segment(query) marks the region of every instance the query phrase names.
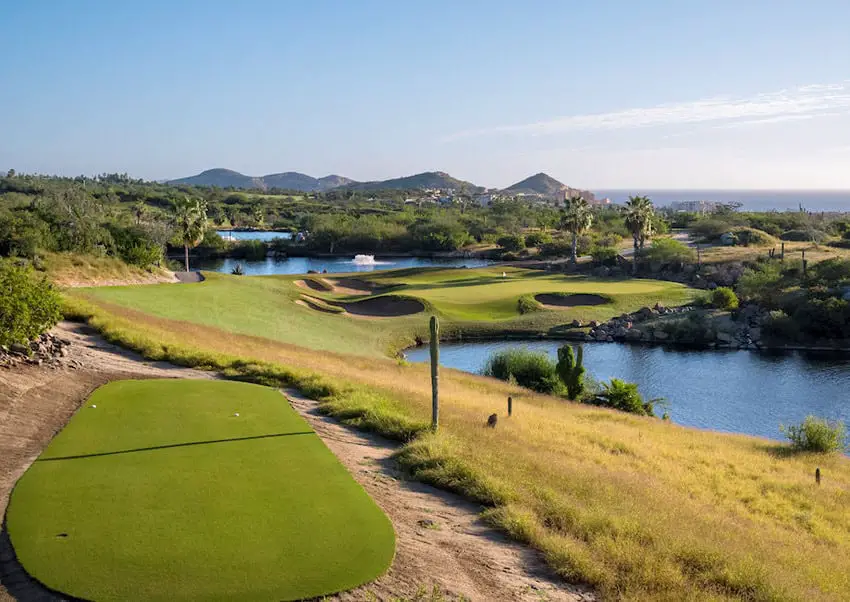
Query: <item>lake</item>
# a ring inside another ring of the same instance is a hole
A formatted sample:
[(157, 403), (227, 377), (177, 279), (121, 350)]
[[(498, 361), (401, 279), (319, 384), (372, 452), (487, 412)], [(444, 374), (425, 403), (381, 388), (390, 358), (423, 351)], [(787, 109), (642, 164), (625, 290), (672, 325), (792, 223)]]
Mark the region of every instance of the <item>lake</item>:
[(329, 273), (362, 272), (369, 272), (380, 270), (421, 267), (471, 268), (488, 266), (492, 261), (472, 258), (438, 259), (401, 257), (355, 262), (354, 256), (346, 258), (321, 258), (291, 257), (286, 259), (270, 257), (262, 260), (251, 261), (227, 258), (223, 259), (198, 261), (194, 262), (195, 269), (228, 273), (239, 263), (242, 267), (245, 275), (267, 275), (304, 274), (311, 270), (321, 272), (325, 270)]
[[(782, 440), (779, 424), (799, 423), (809, 414), (850, 423), (850, 357), (810, 352), (763, 353), (740, 350), (703, 351), (620, 344), (584, 343), (584, 363), (588, 373), (596, 380), (608, 380), (613, 377), (636, 383), (645, 398), (665, 397), (668, 408), (655, 407), (658, 414), (668, 411), (673, 421), (679, 424), (721, 431), (742, 433)], [(442, 343), (440, 349), (441, 365), (479, 374), (491, 353), (513, 347), (522, 347), (545, 352), (555, 359), (557, 349), (565, 342), (543, 341), (513, 342), (494, 341), (469, 343)], [(429, 362), (428, 346), (407, 350), (406, 355), (411, 362)]]
[(288, 239), (292, 239), (292, 233), (288, 232), (270, 231), (216, 231), (220, 236), (226, 240), (242, 241), (245, 240), (259, 240), (268, 242), (277, 238)]

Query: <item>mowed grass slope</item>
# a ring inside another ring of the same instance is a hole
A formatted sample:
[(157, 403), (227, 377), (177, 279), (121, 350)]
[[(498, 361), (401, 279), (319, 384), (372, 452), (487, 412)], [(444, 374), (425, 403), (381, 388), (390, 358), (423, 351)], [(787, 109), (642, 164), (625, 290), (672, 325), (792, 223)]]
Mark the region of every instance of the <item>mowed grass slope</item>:
[[(605, 600), (850, 600), (850, 464), (846, 457), (789, 453), (788, 447), (762, 439), (709, 432), (536, 395), (503, 382), (445, 369), (440, 372), (441, 424), (438, 435), (427, 434), (431, 391), (428, 365), (402, 365), (390, 360), (311, 351), (260, 338), (232, 335), (207, 326), (164, 319), (116, 306), (77, 307), (76, 312), (110, 337), (155, 358), (219, 368), (237, 376), (297, 386), (321, 400), (325, 410), (356, 425), (408, 440), (399, 458), (415, 477), (462, 493), (489, 506), (488, 520), (543, 552), (548, 562), (565, 578), (590, 583)], [(497, 429), (485, 428), (486, 417), (495, 411), (501, 415)], [(504, 416), (507, 395), (514, 396), (514, 414), (509, 419)], [(813, 480), (817, 466), (825, 477), (819, 487)]]
[(15, 486), (7, 516), (9, 533), (19, 560), (31, 575), (54, 590), (90, 600), (239, 600), (300, 599), (348, 589), (378, 577), (389, 567), (394, 551), (394, 532), (387, 518), (277, 390), (235, 382), (154, 380), (115, 382), (98, 389)]
[[(383, 287), (392, 294), (422, 300), (427, 308), (442, 317), (443, 333), (492, 334), (518, 332), (529, 334), (550, 333), (573, 320), (605, 319), (655, 303), (678, 305), (692, 300), (693, 290), (675, 283), (649, 280), (606, 280), (551, 274), (538, 270), (499, 267), (475, 269), (400, 270), (357, 275)], [(144, 311), (155, 316), (204, 324), (235, 333), (259, 336), (312, 349), (361, 355), (382, 356), (413, 344), (415, 338), (427, 336), (427, 324), (423, 314), (408, 316), (373, 318), (332, 313), (296, 303), (303, 296), (334, 301), (358, 301), (369, 297), (341, 295), (302, 288), (294, 284), (304, 276), (268, 277), (237, 277), (207, 273), (207, 281), (199, 284), (92, 288), (76, 294)], [(595, 293), (609, 298), (611, 302), (603, 305), (541, 311), (521, 315), (518, 308), (519, 297), (542, 293)]]

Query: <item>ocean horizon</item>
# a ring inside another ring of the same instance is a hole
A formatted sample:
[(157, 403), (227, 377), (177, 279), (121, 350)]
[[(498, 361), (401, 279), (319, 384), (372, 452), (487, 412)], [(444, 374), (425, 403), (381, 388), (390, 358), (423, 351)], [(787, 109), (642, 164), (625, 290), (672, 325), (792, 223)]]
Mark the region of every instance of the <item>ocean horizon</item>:
[(798, 211), (801, 207), (808, 212), (850, 212), (850, 190), (693, 190), (651, 189), (641, 190), (636, 188), (628, 190), (622, 189), (602, 189), (593, 191), (597, 198), (610, 198), (612, 202), (623, 203), (632, 195), (638, 194), (650, 197), (657, 206), (667, 206), (676, 201), (699, 201), (738, 202), (742, 203), (741, 211)]

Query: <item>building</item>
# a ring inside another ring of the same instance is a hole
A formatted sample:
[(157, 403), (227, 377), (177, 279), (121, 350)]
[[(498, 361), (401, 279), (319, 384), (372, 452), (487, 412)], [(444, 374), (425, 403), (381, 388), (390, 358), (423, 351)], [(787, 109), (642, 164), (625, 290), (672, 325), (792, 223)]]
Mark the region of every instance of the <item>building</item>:
[(718, 208), (719, 203), (714, 201), (698, 200), (699, 201), (689, 200), (687, 201), (678, 201), (671, 203), (671, 209), (678, 212), (704, 213), (710, 213), (714, 211)]

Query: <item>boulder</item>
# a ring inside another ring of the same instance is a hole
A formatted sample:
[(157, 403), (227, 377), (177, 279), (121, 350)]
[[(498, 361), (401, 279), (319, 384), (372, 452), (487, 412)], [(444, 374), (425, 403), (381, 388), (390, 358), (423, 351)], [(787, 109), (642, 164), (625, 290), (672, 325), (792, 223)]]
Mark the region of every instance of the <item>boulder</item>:
[(580, 328), (582, 327), (582, 323), (580, 320), (576, 319), (571, 322), (571, 327), (576, 328)]
[(653, 312), (651, 308), (647, 307), (642, 307), (644, 308), (639, 309), (635, 314), (637, 318), (642, 319), (647, 319), (653, 316)]
[(602, 342), (602, 341), (606, 341), (608, 337), (607, 333), (603, 331), (598, 331), (594, 336), (596, 340)]
[(749, 337), (753, 342), (757, 342), (761, 340), (762, 336), (762, 332), (761, 328), (755, 327), (749, 329)]
[(625, 338), (630, 341), (638, 341), (642, 339), (644, 333), (637, 329), (631, 329), (626, 331)]
[(716, 339), (718, 343), (727, 345), (735, 342), (735, 337), (731, 334), (727, 332), (721, 332), (716, 333)]
[(11, 353), (23, 355), (28, 355), (30, 350), (29, 346), (19, 343), (12, 343), (9, 348)]
[(625, 338), (627, 334), (629, 331), (624, 327), (620, 327), (615, 330), (613, 337), (617, 338), (621, 338), (619, 339)]
[(596, 328), (599, 326), (599, 322), (596, 320), (592, 320), (589, 322), (589, 326), (592, 328)]
[(666, 341), (670, 338), (668, 333), (665, 332), (660, 330), (655, 330), (653, 333), (654, 339), (657, 341)]

